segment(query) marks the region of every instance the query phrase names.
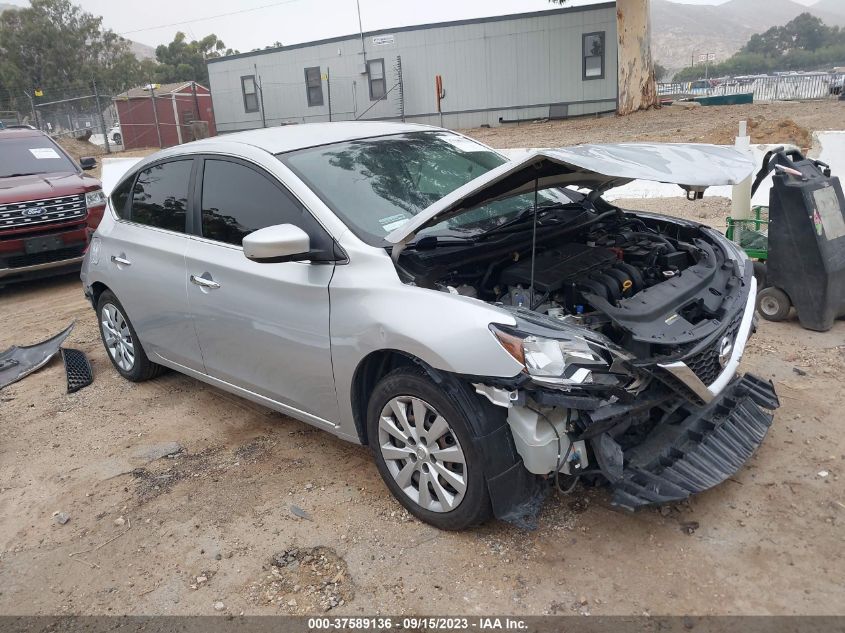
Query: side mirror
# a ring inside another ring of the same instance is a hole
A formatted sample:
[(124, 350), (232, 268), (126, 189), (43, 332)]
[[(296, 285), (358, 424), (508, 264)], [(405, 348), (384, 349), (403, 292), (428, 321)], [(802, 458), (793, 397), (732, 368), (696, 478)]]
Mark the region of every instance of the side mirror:
[(251, 260), (266, 263), (274, 263), (307, 259), (310, 251), (310, 240), (308, 234), (300, 228), (290, 224), (283, 224), (263, 228), (248, 234), (242, 241), (245, 256)]
[(96, 158), (92, 157), (81, 157), (79, 163), (80, 161), (80, 167), (84, 170), (90, 170), (95, 168), (97, 164)]

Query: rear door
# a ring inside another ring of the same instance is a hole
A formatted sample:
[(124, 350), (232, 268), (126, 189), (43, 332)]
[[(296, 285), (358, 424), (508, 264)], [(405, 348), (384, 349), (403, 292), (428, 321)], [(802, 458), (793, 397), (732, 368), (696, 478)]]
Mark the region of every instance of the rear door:
[(112, 204), (121, 219), (103, 241), (103, 252), (109, 272), (109, 285), (126, 309), (144, 348), (154, 361), (156, 356), (197, 371), (204, 371), (199, 345), (188, 308), (185, 274), (185, 252), (189, 242), (188, 231), (191, 227), (190, 200), (195, 169), (193, 157), (156, 163), (141, 171), (134, 183), (130, 181), (116, 191), (112, 198)]
[(196, 196), (201, 206), (198, 229), (186, 252), (188, 296), (208, 375), (295, 409), (317, 425), (332, 426), (339, 416), (332, 369), (329, 330), (329, 285), (334, 269), (334, 262), (257, 263), (244, 257), (242, 238), (256, 229), (290, 222), (308, 232), (312, 248), (331, 249), (332, 240), (301, 202), (273, 176), (248, 162), (217, 157), (205, 158), (199, 173), (203, 176)]

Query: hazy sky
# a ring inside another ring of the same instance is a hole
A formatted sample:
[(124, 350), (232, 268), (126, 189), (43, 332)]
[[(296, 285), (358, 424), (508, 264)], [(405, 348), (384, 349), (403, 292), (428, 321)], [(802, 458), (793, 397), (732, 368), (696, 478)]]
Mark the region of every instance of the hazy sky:
[[(87, 11), (104, 17), (105, 26), (134, 40), (153, 46), (170, 41), (179, 29), (195, 39), (214, 32), (229, 47), (245, 51), (266, 46), (276, 41), (290, 44), (358, 32), (356, 0), (241, 0), (237, 2), (223, 2), (213, 0), (73, 0)], [(359, 0), (364, 31), (408, 25), (541, 10), (554, 8), (547, 0)], [(675, 0), (693, 4), (720, 4), (727, 0)], [(598, 0), (570, 0), (571, 5), (592, 4)], [(2, 0), (17, 5), (28, 5), (27, 0)], [(812, 4), (814, 0), (797, 0), (804, 4)]]

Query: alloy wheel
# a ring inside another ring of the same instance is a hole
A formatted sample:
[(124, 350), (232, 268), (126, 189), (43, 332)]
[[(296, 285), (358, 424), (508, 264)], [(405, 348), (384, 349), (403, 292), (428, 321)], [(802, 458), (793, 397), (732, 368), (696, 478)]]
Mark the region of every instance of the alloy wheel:
[(421, 507), (432, 512), (448, 512), (457, 508), (466, 493), (467, 485), (467, 468), (465, 455), (456, 435), (445, 418), (438, 413), (434, 407), (420, 398), (412, 396), (397, 396), (390, 400), (384, 407), (379, 418), (379, 449), (389, 472), (404, 494)]
[(118, 308), (109, 302), (103, 306), (101, 313), (101, 328), (106, 348), (117, 366), (124, 371), (131, 371), (135, 362), (135, 348), (131, 332), (125, 318)]

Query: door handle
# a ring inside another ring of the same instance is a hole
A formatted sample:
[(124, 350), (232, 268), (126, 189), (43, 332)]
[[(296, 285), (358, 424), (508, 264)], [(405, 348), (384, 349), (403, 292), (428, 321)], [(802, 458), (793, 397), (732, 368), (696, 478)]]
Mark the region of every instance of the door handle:
[(211, 289), (215, 289), (220, 288), (220, 284), (210, 279), (205, 278), (201, 276), (191, 275), (189, 280), (194, 284), (204, 288)]
[(121, 256), (111, 255), (111, 261), (116, 264), (126, 266), (130, 266), (132, 262), (128, 260)]

